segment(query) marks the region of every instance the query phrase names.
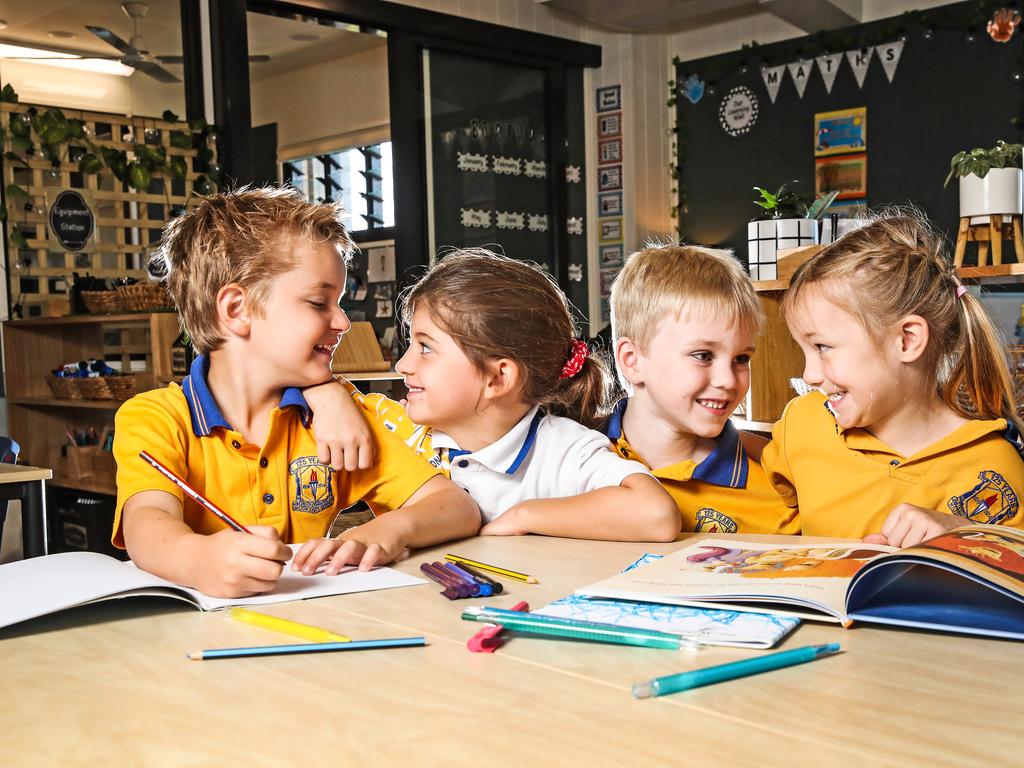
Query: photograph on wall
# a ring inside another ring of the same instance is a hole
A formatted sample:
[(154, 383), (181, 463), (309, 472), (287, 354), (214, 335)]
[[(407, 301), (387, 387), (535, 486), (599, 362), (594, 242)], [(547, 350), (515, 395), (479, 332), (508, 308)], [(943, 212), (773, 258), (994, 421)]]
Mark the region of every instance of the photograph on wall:
[(815, 194), (838, 190), (837, 200), (848, 200), (867, 197), (866, 180), (866, 154), (858, 154), (821, 158), (815, 160)]
[(598, 168), (598, 187), (599, 191), (622, 190), (622, 165), (611, 165)]
[(622, 161), (622, 142), (621, 138), (612, 138), (599, 141), (598, 148), (598, 160), (599, 164), (603, 164), (618, 163)]
[(596, 89), (597, 101), (596, 108), (598, 112), (605, 112), (617, 110), (621, 108), (621, 85), (615, 85), (613, 86), (601, 87)]
[(621, 111), (616, 113), (601, 115), (598, 116), (598, 137), (603, 138), (621, 136)]
[(622, 217), (600, 220), (600, 232), (599, 239), (602, 243), (613, 242), (622, 240)]
[(621, 243), (601, 246), (599, 250), (599, 266), (601, 269), (614, 268), (621, 268), (624, 263), (624, 249)]
[(855, 108), (815, 114), (814, 128), (815, 153), (816, 157), (855, 152), (864, 152), (866, 148), (867, 131), (866, 116), (866, 107)]
[(599, 273), (600, 287), (600, 292), (601, 296), (609, 296), (611, 291), (612, 284), (619, 273), (620, 269), (618, 268), (613, 268), (609, 269), (601, 269)]
[(598, 216), (604, 217), (609, 216), (618, 216), (623, 214), (623, 195), (621, 191), (616, 192), (606, 192), (598, 194)]

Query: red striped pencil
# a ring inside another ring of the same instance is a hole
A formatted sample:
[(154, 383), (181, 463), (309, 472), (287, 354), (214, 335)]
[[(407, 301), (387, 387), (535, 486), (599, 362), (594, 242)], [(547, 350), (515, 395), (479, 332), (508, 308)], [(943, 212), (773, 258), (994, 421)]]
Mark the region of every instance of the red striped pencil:
[(141, 451), (139, 456), (175, 484), (198, 503), (216, 516), (236, 531), (252, 534), (251, 532), (210, 501), (200, 494), (172, 471), (145, 451)]

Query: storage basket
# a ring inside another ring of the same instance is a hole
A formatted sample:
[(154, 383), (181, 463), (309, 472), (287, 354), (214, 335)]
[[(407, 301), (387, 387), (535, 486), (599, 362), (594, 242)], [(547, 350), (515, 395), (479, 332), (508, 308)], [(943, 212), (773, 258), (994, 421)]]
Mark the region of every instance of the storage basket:
[(82, 399), (83, 395), (78, 383), (81, 379), (59, 377), (51, 375), (46, 375), (45, 380), (55, 398), (60, 399), (68, 399), (77, 400)]
[(95, 314), (109, 314), (122, 311), (123, 307), (123, 300), (119, 292), (115, 290), (108, 291), (82, 291), (81, 296), (88, 311)]
[(86, 399), (112, 399), (113, 395), (107, 383), (107, 377), (90, 377), (76, 379), (81, 390), (82, 397)]
[(116, 376), (109, 376), (104, 378), (113, 399), (121, 400), (125, 400), (132, 397), (136, 394), (136, 377), (132, 374)]
[(173, 305), (163, 284), (145, 283), (137, 283), (130, 285), (118, 287), (117, 291), (121, 297), (122, 308), (127, 311), (138, 312), (151, 312), (161, 310), (173, 310)]

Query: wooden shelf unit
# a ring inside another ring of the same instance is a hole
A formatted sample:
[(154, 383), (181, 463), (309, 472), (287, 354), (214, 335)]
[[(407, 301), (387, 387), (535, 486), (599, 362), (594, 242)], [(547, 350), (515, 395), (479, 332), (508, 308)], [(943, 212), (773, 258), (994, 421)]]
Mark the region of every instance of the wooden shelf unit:
[[(751, 361), (750, 389), (746, 398), (745, 420), (771, 424), (779, 419), (786, 405), (796, 394), (789, 385), (789, 379), (801, 377), (804, 364), (803, 354), (791, 336), (781, 312), (781, 303), (790, 280), (754, 281), (753, 284), (761, 299), (767, 318), (764, 332), (755, 342), (757, 352)], [(973, 266), (957, 268), (957, 275), (963, 282), (985, 285), (1014, 284), (1024, 283), (1024, 263), (1009, 263), (981, 267)]]
[(68, 428), (95, 428), (98, 434), (113, 423), (113, 416), (121, 400), (68, 400), (54, 398), (45, 381), (45, 376), (65, 362), (95, 358), (121, 361), (122, 371), (129, 372), (133, 362), (143, 362), (144, 369), (135, 371), (138, 392), (162, 386), (171, 380), (171, 344), (180, 332), (177, 314), (164, 312), (148, 314), (88, 315), (7, 321), (3, 324), (9, 433), (22, 445), (22, 459), (26, 464), (54, 469), (53, 485), (100, 493), (115, 494), (113, 483), (96, 483), (92, 479), (72, 476), (60, 454), (60, 448), (68, 442), (66, 432)]

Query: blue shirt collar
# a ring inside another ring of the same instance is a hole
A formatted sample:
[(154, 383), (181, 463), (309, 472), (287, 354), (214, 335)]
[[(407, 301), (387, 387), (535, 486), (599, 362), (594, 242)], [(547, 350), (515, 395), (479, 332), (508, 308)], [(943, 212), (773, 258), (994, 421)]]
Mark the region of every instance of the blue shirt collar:
[(538, 406), (534, 406), (513, 428), (496, 442), (475, 452), (462, 450), (450, 436), (440, 431), (432, 430), (431, 437), (431, 444), (434, 449), (448, 449), (448, 460), (452, 461), (461, 456), (472, 455), (477, 461), (493, 470), (510, 475), (515, 474), (532, 450), (536, 442), (537, 433), (544, 414)]
[[(722, 431), (716, 439), (716, 449), (695, 467), (691, 478), (721, 487), (746, 487), (748, 471), (748, 460), (737, 430), (731, 421), (727, 420)], [(619, 440), (623, 435), (622, 422), (629, 399), (624, 397), (616, 403), (604, 429), (606, 436), (613, 441)]]
[[(189, 374), (183, 381), (181, 387), (188, 405), (194, 434), (200, 437), (210, 435), (214, 427), (221, 427), (229, 430), (233, 427), (227, 421), (208, 387), (207, 379), (209, 368), (209, 359), (204, 355), (198, 355), (192, 363)], [(301, 410), (304, 427), (308, 427), (312, 418), (312, 413), (300, 390), (292, 387), (284, 390), (278, 407), (298, 406)]]

